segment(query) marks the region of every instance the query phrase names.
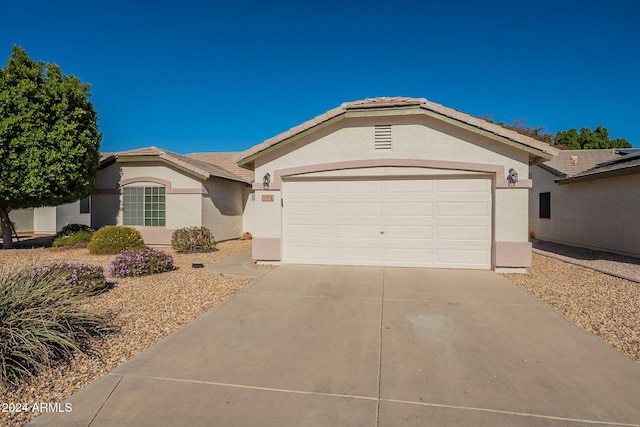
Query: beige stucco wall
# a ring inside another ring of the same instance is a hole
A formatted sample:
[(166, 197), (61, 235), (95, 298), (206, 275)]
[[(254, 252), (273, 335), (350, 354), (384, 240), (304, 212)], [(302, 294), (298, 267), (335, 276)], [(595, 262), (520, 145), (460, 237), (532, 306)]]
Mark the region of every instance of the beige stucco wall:
[[(500, 164), (515, 168), (521, 178), (528, 177), (528, 155), (522, 151), (490, 140), (479, 135), (424, 116), (399, 116), (401, 117), (345, 119), (311, 134), (281, 149), (268, 154), (256, 160), (256, 182), (261, 182), (265, 173), (275, 170), (310, 164), (366, 159), (394, 158), (399, 159), (423, 159), (464, 162)], [(393, 142), (392, 150), (373, 150), (374, 124), (392, 124)]]
[(28, 208), (26, 209), (20, 209), (14, 210), (9, 213), (10, 220), (14, 222), (16, 230), (19, 234), (22, 233), (30, 233), (34, 231), (34, 208)]
[[(345, 119), (312, 133), (289, 145), (258, 158), (255, 162), (255, 183), (262, 183), (262, 177), (268, 172), (273, 180), (277, 177), (278, 171), (305, 166), (327, 163), (392, 159), (425, 160), (444, 163), (450, 162), (499, 166), (506, 172), (510, 168), (516, 169), (521, 180), (526, 180), (529, 173), (529, 155), (523, 151), (460, 128), (423, 116), (400, 116), (394, 117)], [(496, 242), (515, 242), (528, 245), (528, 223), (527, 218), (528, 192), (527, 188), (494, 188), (494, 234)], [(277, 187), (266, 191), (256, 187), (255, 206), (254, 258), (259, 259), (267, 253), (270, 259), (277, 258), (274, 254), (282, 233), (280, 191)], [(368, 168), (364, 171), (346, 170), (313, 173), (316, 177), (345, 176), (392, 176), (404, 172), (416, 176), (459, 174), (465, 171), (422, 167), (409, 168), (391, 166), (387, 167)], [(391, 150), (374, 150), (374, 124), (392, 124), (393, 145)], [(273, 195), (273, 201), (263, 201), (262, 195)], [(495, 178), (504, 180), (504, 176)]]
[[(146, 244), (170, 245), (172, 232), (182, 227), (200, 226), (202, 222), (202, 198), (203, 188), (201, 180), (166, 163), (160, 162), (125, 162), (116, 164), (119, 169), (119, 184), (123, 187), (158, 186), (164, 186), (166, 195), (166, 223), (165, 227), (147, 226), (133, 226), (141, 232)], [(117, 220), (117, 225), (123, 225), (123, 205), (122, 194), (119, 196), (119, 210)]]
[(35, 208), (33, 213), (34, 225), (34, 233), (39, 234), (55, 234), (57, 230), (56, 229), (56, 207), (42, 207), (38, 208)]
[[(603, 250), (636, 256), (640, 257), (640, 229), (637, 225), (637, 219), (640, 215), (640, 174), (579, 182), (571, 184), (558, 185), (553, 181), (558, 177), (539, 167), (532, 167), (532, 176), (534, 186), (530, 194), (529, 227), (538, 239), (553, 241), (566, 244)], [(539, 193), (550, 192), (551, 204), (551, 219), (539, 218)]]
[(244, 187), (243, 192), (243, 201), (244, 205), (243, 210), (243, 226), (242, 228), (243, 232), (250, 232), (253, 236), (255, 225), (254, 227), (255, 219), (255, 195), (251, 187)]
[(212, 178), (204, 183), (207, 194), (202, 195), (202, 225), (210, 229), (214, 236), (216, 241), (220, 241), (238, 238), (243, 234), (243, 191), (246, 186), (226, 180)]
[(80, 202), (78, 201), (72, 203), (58, 206), (56, 208), (56, 230), (59, 231), (63, 227), (68, 224), (74, 223), (77, 224), (91, 225), (91, 217), (90, 213), (80, 213)]

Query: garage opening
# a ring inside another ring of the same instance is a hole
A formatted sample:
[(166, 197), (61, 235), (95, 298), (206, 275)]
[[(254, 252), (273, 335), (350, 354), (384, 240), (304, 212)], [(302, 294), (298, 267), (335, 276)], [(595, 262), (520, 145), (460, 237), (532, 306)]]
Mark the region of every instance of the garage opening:
[(283, 187), (283, 262), (311, 264), (486, 269), (491, 269), (492, 180), (488, 177), (373, 179), (314, 179), (285, 181)]

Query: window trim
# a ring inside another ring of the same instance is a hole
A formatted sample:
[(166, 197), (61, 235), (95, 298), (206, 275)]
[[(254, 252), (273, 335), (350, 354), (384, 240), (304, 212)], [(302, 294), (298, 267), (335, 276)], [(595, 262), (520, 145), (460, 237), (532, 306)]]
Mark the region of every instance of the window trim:
[[(123, 225), (153, 227), (166, 227), (166, 187), (161, 185), (155, 186), (146, 185), (136, 186), (131, 186), (123, 187)], [(154, 190), (158, 191), (154, 194)], [(138, 191), (133, 192), (134, 189)]]

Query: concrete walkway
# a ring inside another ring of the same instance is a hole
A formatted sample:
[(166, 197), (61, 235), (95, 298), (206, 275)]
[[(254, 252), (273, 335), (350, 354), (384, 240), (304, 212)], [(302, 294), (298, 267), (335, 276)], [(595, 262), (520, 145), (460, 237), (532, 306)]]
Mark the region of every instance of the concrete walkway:
[(263, 276), (271, 270), (263, 270), (249, 267), (249, 264), (253, 262), (251, 251), (247, 251), (240, 254), (214, 263), (210, 265), (206, 266), (206, 270), (213, 273), (237, 277), (249, 277), (258, 278)]
[(302, 266), (286, 265), (268, 274), (238, 294), (71, 397), (72, 412), (46, 414), (35, 419), (33, 425), (61, 426), (341, 426), (565, 426), (640, 425), (640, 366), (493, 272), (386, 268)]

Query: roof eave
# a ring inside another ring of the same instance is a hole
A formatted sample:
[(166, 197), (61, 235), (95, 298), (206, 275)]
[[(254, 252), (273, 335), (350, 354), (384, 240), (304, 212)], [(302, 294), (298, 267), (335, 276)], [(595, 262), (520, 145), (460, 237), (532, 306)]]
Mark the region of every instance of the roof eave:
[(292, 143), (318, 130), (325, 128), (342, 119), (345, 113), (343, 113), (330, 118), (313, 126), (292, 135), (279, 141), (272, 145), (268, 146), (261, 150), (247, 156), (241, 159), (237, 162), (238, 166), (252, 169), (253, 162), (258, 158)]
[(568, 184), (593, 180), (623, 176), (635, 174), (640, 173), (640, 165), (633, 165), (633, 166), (600, 172), (596, 172), (587, 174), (574, 176), (562, 179), (556, 180), (559, 185), (563, 185)]
[[(515, 141), (506, 137), (497, 134), (457, 119), (422, 107), (421, 110), (425, 115), (445, 122), (464, 129), (481, 135), (493, 140), (526, 152), (530, 154), (531, 163), (550, 160), (558, 154), (559, 150), (553, 147), (549, 146), (543, 149), (528, 145), (524, 143)], [(541, 142), (539, 144), (545, 144)]]
[(563, 178), (567, 177), (567, 174), (560, 171), (546, 164), (542, 163), (537, 165), (538, 166), (544, 170), (545, 170), (550, 173), (561, 178)]
[(172, 166), (182, 171), (195, 176), (200, 179), (205, 180), (209, 178), (212, 174), (197, 168), (191, 167), (178, 159), (167, 158), (166, 155), (142, 155), (138, 156), (134, 155), (135, 156), (117, 156), (117, 162), (123, 163), (140, 162), (161, 162)]
[(556, 148), (549, 146), (544, 149), (533, 146), (537, 145), (535, 141), (530, 145), (510, 139), (455, 118), (432, 110), (422, 105), (411, 105), (401, 107), (395, 106), (359, 108), (349, 108), (336, 115), (333, 115), (328, 119), (295, 133), (295, 128), (288, 131), (291, 135), (282, 139), (271, 145), (267, 145), (265, 148), (250, 154), (238, 161), (238, 166), (253, 170), (253, 164), (257, 158), (286, 146), (314, 132), (346, 118), (388, 117), (393, 116), (424, 115), (483, 136), (490, 139), (526, 152), (530, 155), (530, 163), (534, 164), (550, 160), (560, 151)]

